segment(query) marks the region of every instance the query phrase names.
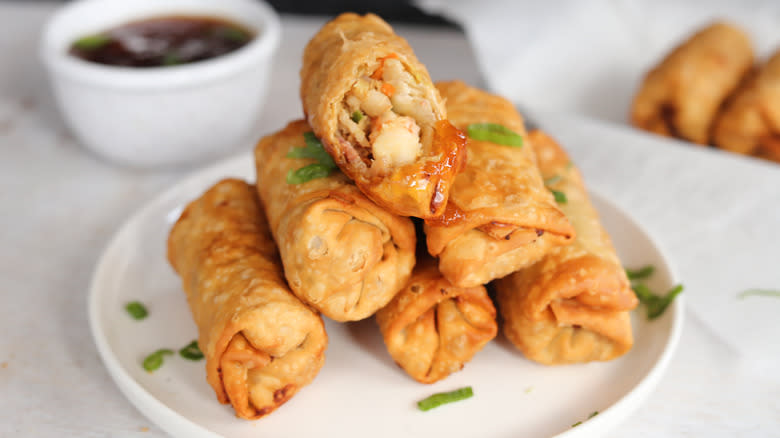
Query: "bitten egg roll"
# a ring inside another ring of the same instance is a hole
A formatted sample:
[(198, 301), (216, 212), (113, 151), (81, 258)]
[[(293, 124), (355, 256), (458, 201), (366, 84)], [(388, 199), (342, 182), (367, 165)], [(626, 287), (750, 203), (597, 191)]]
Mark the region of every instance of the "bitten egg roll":
[(661, 63), (647, 74), (633, 102), (631, 113), (632, 123), (639, 128), (659, 134), (683, 139), (700, 144), (708, 144), (711, 126), (719, 108), (726, 98), (736, 89), (743, 77), (752, 68), (753, 54), (748, 36), (739, 29), (727, 23), (715, 23), (701, 30), (671, 52)]
[(206, 358), (207, 380), (214, 390), (220, 403), (231, 403), (237, 416), (246, 419), (255, 419), (271, 413), (315, 377), (323, 364), (327, 338), (321, 317), (300, 301), (289, 291), (282, 274), (281, 264), (254, 188), (243, 181), (228, 179), (218, 183), (186, 207), (170, 233), (168, 241), (168, 259), (182, 280), (188, 303), (199, 332), (198, 343)]
[(369, 198), (389, 211), (402, 216), (435, 217), (444, 211), (453, 178), (465, 162), (464, 135), (447, 121), (445, 106), (434, 86), (424, 65), (419, 62), (407, 42), (395, 33), (385, 21), (373, 14), (362, 16), (346, 12), (326, 24), (312, 39), (305, 48), (301, 73), (301, 95), (304, 111), (311, 126), (339, 167)]
[(388, 305), (377, 312), (376, 317), (388, 351), (397, 364), (416, 380), (422, 383), (434, 383), (461, 369), (488, 342), (496, 336), (497, 329), (495, 308), (483, 285), (465, 288), (454, 286), (439, 273), (435, 260), (427, 256), (421, 256), (410, 280)]
[(279, 248), (286, 278), (293, 292), (302, 300), (332, 319), (339, 321), (363, 320), (388, 303), (407, 281), (414, 265), (416, 240), (414, 226), (409, 218), (396, 216), (373, 203), (341, 172), (334, 170), (329, 175), (297, 184), (287, 182), (287, 173), (313, 163), (312, 159), (287, 157), (291, 150), (304, 145), (304, 133), (312, 132), (306, 121), (295, 121), (281, 131), (262, 139), (256, 147), (257, 189), (265, 209), (273, 236)]
[(496, 285), (498, 305), (504, 321), (503, 330), (507, 337), (527, 358), (545, 364), (561, 364), (613, 359), (627, 352), (633, 344), (633, 339), (629, 313), (638, 303), (608, 235), (599, 222), (598, 214), (589, 200), (581, 176), (563, 149), (551, 138), (539, 130), (530, 133), (530, 141), (536, 152), (541, 172), (546, 179), (557, 179), (550, 188), (564, 194), (567, 200), (561, 207), (576, 229), (577, 236), (572, 245), (556, 248), (535, 264), (497, 281)]
[(465, 130), (470, 124), (483, 123), (499, 124), (524, 138), (522, 146), (510, 146), (469, 138), (467, 145), (469, 159), (463, 171), (456, 176), (445, 213), (438, 218), (425, 221), (425, 230), (429, 253), (439, 258), (439, 268), (444, 276), (455, 285), (465, 287), (480, 285), (530, 265), (554, 247), (568, 244), (574, 236), (574, 229), (556, 204), (553, 196), (545, 187), (537, 166), (534, 151), (529, 144), (522, 118), (509, 101), (459, 82), (438, 82), (437, 87), (446, 102), (450, 120), (460, 128)]
[(758, 156), (780, 162), (780, 51), (777, 51), (736, 93), (728, 102), (716, 121), (713, 135), (714, 143), (719, 147), (734, 152)]

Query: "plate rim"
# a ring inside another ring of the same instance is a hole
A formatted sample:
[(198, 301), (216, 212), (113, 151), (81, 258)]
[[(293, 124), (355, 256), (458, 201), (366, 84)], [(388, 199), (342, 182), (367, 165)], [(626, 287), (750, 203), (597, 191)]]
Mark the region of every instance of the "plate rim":
[[(239, 167), (246, 164), (246, 160), (251, 160), (251, 154), (243, 153), (216, 162), (211, 165), (195, 170), (160, 193), (147, 200), (118, 226), (102, 249), (92, 272), (87, 297), (88, 316), (90, 331), (100, 357), (112, 380), (126, 399), (149, 420), (166, 433), (175, 436), (222, 438), (219, 434), (179, 413), (155, 397), (125, 370), (110, 345), (104, 328), (100, 321), (100, 308), (101, 296), (99, 284), (108, 268), (108, 255), (117, 250), (134, 223), (171, 197), (180, 196), (181, 189), (196, 183), (206, 185), (212, 174), (222, 168)], [(584, 421), (577, 427), (555, 434), (554, 438), (572, 438), (596, 432), (604, 433), (614, 428), (631, 415), (652, 392), (668, 367), (680, 341), (684, 320), (684, 295), (679, 295), (672, 304), (672, 319), (669, 332), (660, 355), (650, 369), (631, 389), (589, 421)], [(649, 229), (611, 200), (592, 190), (588, 190), (588, 196), (624, 215), (634, 225), (642, 231), (662, 260), (672, 285), (679, 283), (678, 276), (665, 250)], [(233, 175), (223, 174), (217, 178), (226, 178)]]

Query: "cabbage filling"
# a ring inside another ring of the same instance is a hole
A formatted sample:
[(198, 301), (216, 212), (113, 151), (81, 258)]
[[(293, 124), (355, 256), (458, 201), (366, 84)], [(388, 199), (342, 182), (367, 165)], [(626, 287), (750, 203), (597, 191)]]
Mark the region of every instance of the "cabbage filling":
[(433, 109), (424, 89), (418, 85), (414, 78), (404, 67), (402, 62), (392, 56), (381, 60), (380, 66), (373, 74), (361, 76), (345, 96), (339, 115), (339, 132), (355, 149), (357, 153), (373, 174), (385, 174), (396, 168), (413, 162), (426, 151), (429, 151), (433, 140), (435, 119)]

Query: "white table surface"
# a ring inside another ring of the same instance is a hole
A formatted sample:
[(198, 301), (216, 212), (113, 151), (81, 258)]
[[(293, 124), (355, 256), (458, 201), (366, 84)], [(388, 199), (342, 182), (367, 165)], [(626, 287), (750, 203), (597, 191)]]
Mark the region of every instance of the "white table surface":
[[(108, 239), (128, 216), (158, 193), (180, 179), (191, 170), (145, 172), (122, 169), (99, 160), (79, 146), (69, 134), (55, 108), (35, 52), (42, 23), (56, 6), (51, 3), (0, 3), (0, 432), (0, 437), (41, 437), (166, 436), (163, 432), (143, 417), (121, 394), (107, 374), (93, 344), (86, 319), (86, 295), (93, 267)], [(640, 409), (613, 432), (612, 437), (757, 437), (780, 436), (780, 381), (777, 367), (762, 367), (760, 372), (738, 360), (733, 348), (702, 323), (695, 313), (688, 312), (680, 346), (661, 384)], [(302, 47), (323, 20), (283, 17), (283, 40), (273, 71), (274, 83), (267, 102), (273, 102), (273, 111), (266, 111), (258, 129), (269, 133), (301, 113), (298, 98), (298, 72)], [(400, 25), (397, 30), (410, 41), (421, 60), (428, 65), (434, 79), (460, 78), (475, 85), (481, 82), (467, 42), (457, 31)], [(599, 148), (592, 149), (593, 159), (582, 161), (585, 175), (593, 175), (599, 188), (608, 184), (612, 174), (599, 168), (608, 157), (599, 156)], [(665, 228), (664, 217), (649, 212), (640, 222), (655, 230)], [(629, 202), (625, 190), (613, 191), (619, 202)], [(574, 156), (586, 157), (586, 151), (572, 151)]]

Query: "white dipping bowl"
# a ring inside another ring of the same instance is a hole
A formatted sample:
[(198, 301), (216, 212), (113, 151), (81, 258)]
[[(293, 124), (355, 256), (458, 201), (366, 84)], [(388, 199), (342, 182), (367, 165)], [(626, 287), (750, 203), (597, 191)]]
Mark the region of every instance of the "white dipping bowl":
[[(145, 168), (198, 163), (224, 155), (252, 141), (268, 85), (272, 59), (280, 40), (280, 26), (278, 16), (269, 6), (258, 0), (79, 0), (62, 7), (47, 23), (39, 50), (49, 74), (55, 96), (65, 120), (82, 144), (101, 156), (119, 164)], [(81, 37), (110, 29), (128, 22), (167, 15), (216, 16), (240, 23), (257, 34), (249, 43), (233, 52), (207, 60), (177, 66), (140, 68), (109, 66), (83, 60), (67, 53), (71, 44)]]

